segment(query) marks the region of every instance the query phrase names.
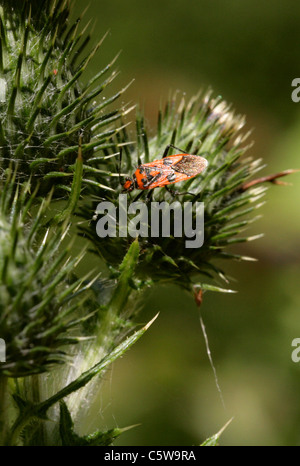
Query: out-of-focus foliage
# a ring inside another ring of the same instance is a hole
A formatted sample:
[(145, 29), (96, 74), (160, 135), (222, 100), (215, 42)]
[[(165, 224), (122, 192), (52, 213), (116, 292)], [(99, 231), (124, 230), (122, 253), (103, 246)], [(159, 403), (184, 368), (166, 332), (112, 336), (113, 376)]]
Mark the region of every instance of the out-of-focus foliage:
[[(199, 438), (205, 439), (233, 414), (234, 420), (222, 436), (221, 444), (299, 444), (299, 408), (298, 398), (300, 379), (299, 366), (291, 361), (291, 340), (300, 335), (299, 252), (299, 237), (300, 225), (298, 203), (300, 192), (297, 174), (288, 181), (294, 185), (269, 190), (266, 204), (260, 212), (264, 216), (249, 232), (264, 231), (265, 237), (242, 248), (244, 253), (259, 258), (257, 263), (231, 265), (228, 272), (239, 280), (235, 287), (239, 293), (232, 296), (206, 295), (203, 312), (211, 347), (226, 405), (226, 414), (223, 410), (207, 360), (196, 313), (191, 312), (194, 300), (173, 287), (161, 287), (146, 297), (145, 320), (153, 309), (162, 310), (159, 327), (155, 327), (138, 352), (132, 351), (128, 359), (117, 365), (107, 396), (102, 402), (104, 407), (113, 398), (112, 416), (121, 426), (123, 421), (142, 422), (143, 428), (130, 431), (119, 440), (119, 444), (196, 444)], [(139, 100), (146, 113), (146, 121), (154, 127), (160, 102), (170, 89), (180, 89), (190, 95), (210, 85), (246, 117), (255, 143), (249, 153), (262, 158), (268, 166), (265, 172), (275, 172), (289, 168), (299, 168), (299, 129), (300, 105), (291, 101), (292, 79), (299, 76), (300, 5), (262, 0), (246, 0), (242, 2), (217, 0), (213, 4), (205, 0), (186, 2), (182, 1), (156, 0), (150, 3), (133, 0), (128, 3), (105, 0), (100, 8), (98, 0), (92, 0), (87, 15), (109, 25), (110, 33), (108, 38), (111, 49), (105, 52), (124, 50), (118, 60), (124, 81), (135, 78), (135, 84), (126, 92), (134, 101)], [(91, 65), (96, 69), (101, 65), (95, 59)], [(178, 417), (183, 421), (183, 427), (177, 428)], [(81, 8), (82, 2), (78, 0), (76, 8)], [(93, 422), (92, 415), (86, 422)], [(127, 403), (123, 403), (125, 391)], [(134, 375), (134, 384), (129, 383)], [(127, 387), (119, 391), (118, 386)]]

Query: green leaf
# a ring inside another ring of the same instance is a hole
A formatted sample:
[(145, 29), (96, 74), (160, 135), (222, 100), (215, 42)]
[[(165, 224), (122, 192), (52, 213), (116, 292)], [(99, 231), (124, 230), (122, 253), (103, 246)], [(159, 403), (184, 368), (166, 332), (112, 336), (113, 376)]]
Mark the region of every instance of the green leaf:
[(72, 382), (47, 400), (41, 403), (37, 408), (37, 412), (47, 411), (49, 408), (51, 406), (65, 397), (83, 387), (98, 374), (105, 370), (105, 369), (117, 359), (123, 355), (148, 329), (156, 319), (158, 314), (141, 329), (133, 333), (134, 334), (127, 338), (120, 344), (115, 348), (104, 358), (90, 369), (85, 372)]
[(221, 435), (231, 422), (232, 422), (233, 418), (231, 418), (219, 431), (219, 432), (208, 438), (199, 446), (218, 446), (219, 444), (219, 440)]
[(72, 184), (71, 188), (71, 192), (68, 201), (68, 203), (65, 209), (54, 217), (53, 222), (58, 224), (63, 222), (70, 217), (76, 208), (81, 192), (82, 179), (83, 171), (83, 161), (81, 147), (81, 135), (79, 144), (78, 155), (75, 166), (75, 170)]
[(139, 256), (139, 243), (137, 238), (135, 241), (133, 241), (129, 249), (120, 266), (120, 274), (117, 285), (115, 289), (112, 297), (107, 307), (110, 315), (119, 315), (123, 309), (125, 305), (131, 292), (131, 283), (133, 279), (133, 276)]
[(229, 289), (225, 289), (212, 285), (203, 283), (198, 286), (203, 290), (216, 292), (225, 293), (236, 293), (237, 291)]
[(113, 444), (114, 440), (118, 437), (125, 431), (136, 426), (132, 426), (125, 428), (115, 428), (105, 431), (97, 431), (91, 434), (87, 435), (81, 437), (75, 433), (74, 428), (74, 424), (67, 406), (65, 402), (61, 400), (60, 405), (60, 418), (59, 429), (61, 438), (62, 446), (109, 446)]
[[(91, 368), (84, 372), (80, 376), (65, 387), (46, 400), (40, 403), (26, 405), (25, 409), (21, 411), (12, 428), (8, 439), (7, 440), (7, 445), (14, 445), (17, 441), (22, 432), (32, 419), (36, 418), (43, 419), (47, 419), (46, 415), (49, 408), (67, 396), (83, 387), (97, 375), (107, 369), (107, 367), (120, 357), (124, 355), (127, 350), (142, 337), (158, 316), (158, 314), (151, 320), (145, 326), (128, 337), (114, 349), (105, 357)], [(64, 423), (70, 427), (70, 419), (66, 416)]]

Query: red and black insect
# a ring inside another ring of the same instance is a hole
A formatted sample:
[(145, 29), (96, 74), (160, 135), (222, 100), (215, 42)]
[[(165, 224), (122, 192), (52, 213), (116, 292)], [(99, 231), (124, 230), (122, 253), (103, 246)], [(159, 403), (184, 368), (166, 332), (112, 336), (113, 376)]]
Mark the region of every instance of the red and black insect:
[[(196, 155), (191, 155), (172, 145), (168, 145), (165, 150), (162, 159), (143, 164), (138, 167), (131, 178), (127, 178), (123, 186), (123, 192), (129, 192), (135, 189), (146, 190), (158, 187), (167, 187), (168, 185), (187, 180), (196, 176), (205, 170), (208, 164), (207, 160), (204, 157)], [(169, 156), (167, 155), (170, 148), (171, 147), (184, 153)]]

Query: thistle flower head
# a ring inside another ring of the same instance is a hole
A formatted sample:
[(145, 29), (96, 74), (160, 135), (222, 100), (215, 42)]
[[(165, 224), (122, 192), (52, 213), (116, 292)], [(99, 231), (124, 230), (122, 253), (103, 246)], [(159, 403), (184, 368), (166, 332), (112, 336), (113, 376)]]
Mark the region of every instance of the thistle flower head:
[(21, 181), (34, 174), (33, 180), (41, 181), (40, 192), (47, 193), (53, 186), (68, 190), (78, 149), (79, 131), (83, 134), (83, 145), (82, 149), (86, 163), (91, 156), (95, 157), (95, 148), (101, 148), (109, 143), (111, 136), (119, 130), (115, 124), (126, 110), (107, 110), (107, 107), (119, 97), (123, 90), (108, 99), (99, 101), (99, 97), (117, 74), (110, 71), (115, 59), (84, 85), (80, 81), (85, 70), (102, 43), (103, 38), (83, 59), (78, 58), (89, 41), (88, 25), (79, 31), (80, 17), (74, 24), (68, 25), (69, 2), (56, 1), (38, 2), (27, 0), (18, 6), (14, 3), (13, 7), (2, 1), (0, 5), (0, 165), (4, 170), (12, 160), (18, 163), (18, 176)]
[(8, 173), (6, 181), (1, 183), (0, 200), (0, 333), (6, 344), (6, 361), (0, 364), (0, 375), (17, 377), (44, 372), (57, 364), (65, 362), (69, 346), (77, 343), (79, 339), (72, 329), (79, 328), (86, 316), (81, 316), (80, 309), (88, 298), (86, 293), (83, 298), (82, 293), (89, 285), (83, 285), (84, 279), (76, 279), (74, 272), (82, 256), (71, 259), (71, 244), (62, 251), (61, 246), (68, 232), (67, 224), (56, 228), (44, 228), (44, 219), (50, 198), (43, 202), (32, 220), (29, 209), (32, 205), (34, 194), (30, 194), (30, 182), (25, 183), (21, 188), (15, 188), (15, 176)]
[[(151, 203), (148, 203), (148, 237), (139, 237), (141, 253), (137, 272), (141, 279), (156, 281), (160, 280), (176, 282), (187, 289), (200, 281), (204, 289), (211, 289), (214, 278), (225, 279), (225, 273), (215, 261), (222, 258), (242, 259), (242, 256), (230, 254), (228, 247), (237, 242), (247, 241), (252, 238), (240, 235), (247, 226), (260, 198), (264, 194), (265, 188), (258, 187), (254, 189), (244, 190), (242, 185), (262, 167), (261, 162), (245, 156), (247, 134), (241, 133), (245, 123), (244, 117), (235, 114), (220, 97), (214, 99), (210, 94), (198, 95), (187, 102), (176, 95), (168, 102), (164, 111), (159, 113), (157, 135), (153, 137), (148, 137), (142, 115), (137, 116), (137, 145), (125, 145), (129, 138), (125, 130), (120, 144), (124, 144), (121, 173), (133, 173), (139, 165), (160, 159), (167, 145), (173, 144), (188, 153), (204, 157), (208, 163), (206, 170), (195, 177), (169, 186), (173, 191), (160, 187), (151, 190), (151, 201), (171, 203), (175, 201), (184, 206), (184, 202), (189, 202), (195, 207), (198, 201), (204, 203), (204, 243), (201, 247), (187, 248), (184, 234), (180, 237), (151, 236)], [(95, 231), (95, 222), (92, 227), (84, 228), (84, 232), (92, 241), (95, 248), (108, 264), (117, 264), (132, 240), (131, 236), (120, 237), (120, 223), (117, 223), (117, 237), (98, 238)], [(115, 190), (115, 194), (107, 193), (104, 197), (117, 205), (118, 197), (123, 190), (117, 177), (111, 183)], [(91, 215), (92, 209), (96, 210), (96, 203), (83, 208), (85, 216)], [(139, 200), (144, 202), (150, 190), (145, 190)], [(193, 225), (196, 221), (196, 214), (193, 209)], [(107, 150), (107, 167), (111, 164)], [(134, 195), (128, 201), (129, 206), (134, 200)], [(179, 152), (174, 150), (168, 154)], [(128, 222), (133, 217), (129, 215)]]

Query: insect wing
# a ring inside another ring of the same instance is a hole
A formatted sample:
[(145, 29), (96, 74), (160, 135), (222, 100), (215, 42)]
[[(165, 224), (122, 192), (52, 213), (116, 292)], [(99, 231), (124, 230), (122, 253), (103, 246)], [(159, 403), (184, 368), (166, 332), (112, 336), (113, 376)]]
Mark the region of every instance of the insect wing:
[(151, 189), (164, 186), (186, 180), (196, 176), (206, 169), (207, 165), (207, 160), (200, 156), (184, 154), (178, 154), (165, 157), (139, 166), (135, 172), (134, 176), (139, 189)]
[(173, 171), (174, 169), (176, 173), (180, 173), (184, 174), (189, 178), (193, 177), (199, 174), (203, 171), (204, 171), (208, 164), (207, 160), (204, 158), (200, 156), (190, 155), (183, 155), (181, 159), (177, 162), (172, 165)]

